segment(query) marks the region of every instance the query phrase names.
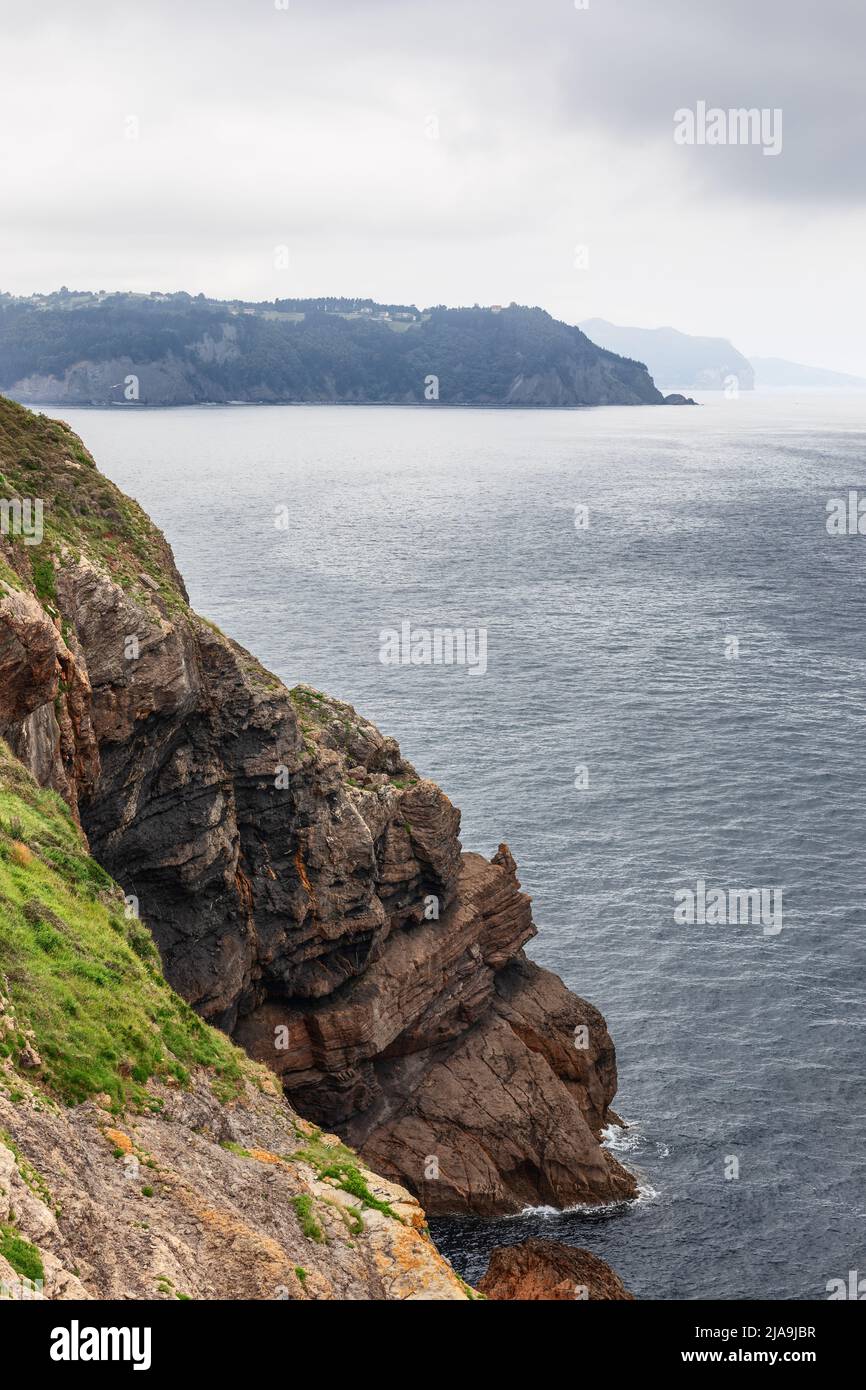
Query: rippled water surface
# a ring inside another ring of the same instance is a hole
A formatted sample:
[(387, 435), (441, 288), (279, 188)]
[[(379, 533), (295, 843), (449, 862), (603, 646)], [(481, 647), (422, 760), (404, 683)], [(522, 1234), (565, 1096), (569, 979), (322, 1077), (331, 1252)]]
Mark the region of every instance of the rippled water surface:
[[(529, 952), (604, 1011), (619, 1052), (620, 1092), (615, 1106), (634, 1126), (616, 1141), (645, 1181), (645, 1200), (614, 1211), (437, 1224), (438, 1240), (469, 1278), (479, 1275), (491, 1246), (538, 1232), (588, 1247), (607, 1258), (637, 1295), (666, 1298), (824, 1297), (827, 1280), (866, 1268), (866, 933), (866, 722), (866, 538), (829, 539), (824, 524), (826, 499), (866, 483), (866, 396), (706, 396), (704, 407), (544, 411), (283, 407), (63, 412), (111, 477), (142, 503), (169, 535), (195, 605), (291, 683), (304, 680), (348, 700), (401, 740), (404, 752), (463, 808), (463, 845), (490, 854), (504, 838), (513, 849), (541, 931)], [(415, 624), (488, 628), (488, 671), (381, 665), (378, 631), (408, 618)], [(758, 926), (676, 926), (673, 892), (699, 879), (728, 888), (782, 887), (783, 931), (767, 937)], [(575, 530), (575, 506), (589, 506), (589, 529)], [(587, 765), (589, 789), (574, 789), (576, 766)], [(739, 660), (725, 658), (727, 638), (739, 638)], [(740, 1179), (725, 1180), (729, 1157), (739, 1159)], [(287, 529), (273, 525), (278, 507), (287, 507)]]

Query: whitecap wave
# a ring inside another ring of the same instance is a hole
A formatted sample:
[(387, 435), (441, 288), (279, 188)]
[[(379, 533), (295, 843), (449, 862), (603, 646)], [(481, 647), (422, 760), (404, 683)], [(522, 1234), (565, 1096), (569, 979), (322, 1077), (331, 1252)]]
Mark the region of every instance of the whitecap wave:
[(558, 1208), (548, 1205), (526, 1206), (519, 1212), (507, 1214), (506, 1220), (521, 1220), (527, 1218), (548, 1220), (576, 1214), (591, 1215), (628, 1209), (638, 1203), (655, 1200), (661, 1194), (641, 1174), (635, 1173), (637, 1181), (637, 1194), (635, 1198), (621, 1199), (608, 1203), (578, 1203), (562, 1208)]
[(645, 1141), (637, 1125), (627, 1124), (625, 1128), (618, 1125), (610, 1124), (602, 1132), (602, 1145), (611, 1152), (620, 1153), (632, 1153), (637, 1151), (641, 1148)]

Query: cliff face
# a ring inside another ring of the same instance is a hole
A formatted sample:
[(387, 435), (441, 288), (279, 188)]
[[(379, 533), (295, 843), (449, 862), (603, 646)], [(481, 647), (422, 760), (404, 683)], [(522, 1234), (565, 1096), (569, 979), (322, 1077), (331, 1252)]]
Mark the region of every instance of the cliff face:
[(507, 846), (489, 861), (460, 849), (459, 814), (443, 792), (404, 761), (397, 746), (349, 707), (302, 686), (291, 693), (244, 651), (190, 611), (166, 543), (137, 507), (101, 478), (71, 431), (2, 402), (0, 441), (6, 485), (50, 499), (42, 545), (4, 544), (0, 591), (0, 731), (41, 782), (60, 791), (79, 815), (95, 857), (134, 898), (158, 945), (169, 981), (197, 1010), (280, 1076), (286, 1094), (305, 1117), (336, 1130), (381, 1172), (405, 1184), (433, 1212), (516, 1210), (528, 1203), (607, 1202), (635, 1195), (634, 1179), (598, 1143), (616, 1087), (615, 1052), (601, 1015), (525, 957), (522, 948), (536, 931)]
[[(302, 385), (277, 385), (260, 376), (248, 384), (239, 379), (245, 351), (234, 344), (218, 378), (209, 370), (211, 339), (207, 336), (190, 344), (187, 354), (143, 362), (131, 354), (104, 360), (80, 359), (60, 373), (33, 373), (3, 384), (15, 399), (36, 405), (103, 406), (122, 403), (118, 385), (134, 375), (141, 404), (164, 406), (219, 403), (426, 404), (424, 383), (431, 373), (439, 378), (440, 399), (444, 404), (571, 408), (575, 406), (662, 404), (663, 398), (643, 365), (592, 347), (578, 351), (564, 350), (555, 364), (516, 352), (513, 366), (494, 387), (474, 389), (470, 383), (449, 378), (447, 361), (435, 362), (444, 375), (425, 369), (426, 347), (417, 348), (419, 366), (410, 379), (386, 389), (360, 378), (350, 390), (342, 389), (335, 369), (318, 381)], [(234, 363), (239, 378), (231, 376)]]

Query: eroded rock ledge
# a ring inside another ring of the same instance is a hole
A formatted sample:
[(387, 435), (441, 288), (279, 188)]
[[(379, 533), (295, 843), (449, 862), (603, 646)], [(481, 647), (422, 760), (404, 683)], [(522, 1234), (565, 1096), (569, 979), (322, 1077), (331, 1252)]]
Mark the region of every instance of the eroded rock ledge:
[[(444, 793), (403, 759), (398, 746), (350, 707), (303, 686), (290, 693), (247, 653), (191, 611), (167, 544), (141, 511), (95, 471), (79, 440), (56, 422), (41, 422), (38, 487), (66, 511), (39, 548), (41, 599), (35, 592), (31, 552), (3, 541), (0, 577), (0, 732), (42, 783), (59, 789), (79, 815), (95, 856), (135, 899), (159, 946), (169, 981), (202, 1014), (279, 1073), (287, 1095), (299, 1112), (345, 1137), (381, 1172), (417, 1192), (429, 1212), (506, 1212), (530, 1203), (607, 1203), (635, 1195), (635, 1181), (599, 1143), (617, 1084), (614, 1048), (601, 1015), (522, 953), (536, 928), (506, 845), (489, 861), (461, 850), (458, 813)], [(89, 527), (95, 493), (109, 529)]]

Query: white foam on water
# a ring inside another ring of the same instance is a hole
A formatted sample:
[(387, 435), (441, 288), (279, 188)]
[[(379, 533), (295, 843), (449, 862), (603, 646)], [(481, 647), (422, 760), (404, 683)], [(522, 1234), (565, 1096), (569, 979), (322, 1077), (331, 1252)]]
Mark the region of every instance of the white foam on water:
[(602, 1132), (602, 1146), (614, 1153), (630, 1153), (638, 1151), (645, 1141), (637, 1125), (627, 1124), (625, 1128), (618, 1125), (610, 1124)]

